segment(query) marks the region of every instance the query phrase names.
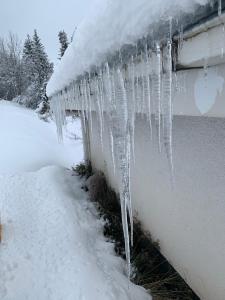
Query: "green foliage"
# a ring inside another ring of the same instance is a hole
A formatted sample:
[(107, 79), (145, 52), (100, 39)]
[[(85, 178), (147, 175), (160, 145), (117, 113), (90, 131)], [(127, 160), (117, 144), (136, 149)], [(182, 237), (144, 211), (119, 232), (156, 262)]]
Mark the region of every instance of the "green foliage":
[(61, 59), (65, 52), (68, 47), (69, 44), (66, 32), (63, 30), (64, 31), (60, 31), (58, 34), (60, 44), (60, 48), (59, 59)]
[(26, 103), (26, 105), (32, 108), (36, 108), (40, 102), (47, 100), (46, 95), (46, 86), (49, 79), (53, 71), (53, 65), (49, 61), (43, 45), (38, 35), (36, 30), (34, 30), (34, 34), (32, 39), (28, 34), (24, 44), (23, 55), (23, 60), (24, 76), (26, 79), (26, 89), (23, 94), (29, 99)]
[(86, 163), (79, 163), (81, 164), (77, 164), (74, 168), (73, 166), (72, 169), (78, 176), (83, 177), (89, 178), (93, 173), (92, 172), (92, 167), (90, 163), (84, 164)]

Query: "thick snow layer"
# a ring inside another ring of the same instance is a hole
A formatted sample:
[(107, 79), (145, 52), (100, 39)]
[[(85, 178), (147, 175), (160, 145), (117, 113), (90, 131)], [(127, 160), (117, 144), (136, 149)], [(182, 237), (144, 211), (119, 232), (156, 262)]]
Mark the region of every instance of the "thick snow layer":
[(57, 65), (47, 88), (47, 92), (49, 96), (62, 89), (75, 79), (77, 75), (81, 75), (84, 71), (88, 71), (91, 65), (99, 65), (104, 59), (105, 55), (119, 49), (124, 43), (132, 43), (147, 33), (149, 26), (160, 19), (165, 20), (171, 17), (179, 16), (182, 12), (190, 12), (194, 10), (196, 4), (206, 4), (209, 0), (122, 0), (96, 0), (85, 19), (78, 28), (73, 42), (69, 47), (58, 66)]
[(76, 176), (71, 176), (71, 172), (57, 167), (45, 167), (37, 172), (25, 173), (9, 176), (0, 176), (0, 202), (2, 206), (2, 217), (4, 232), (4, 240), (0, 250), (0, 300), (40, 300), (88, 300), (92, 299), (105, 300), (134, 300), (138, 299), (143, 300), (151, 299), (149, 295), (141, 288), (130, 283), (124, 274), (124, 260), (115, 256), (112, 244), (105, 241), (103, 237), (101, 221), (97, 219), (95, 209), (87, 199), (86, 193), (81, 190), (81, 184)]
[[(65, 143), (59, 145), (54, 122), (48, 123), (40, 120), (35, 112), (21, 107), (19, 105), (2, 100), (0, 103), (0, 172), (35, 171), (46, 165), (57, 165), (66, 167), (70, 167), (75, 164), (80, 162), (83, 158), (83, 149), (81, 137), (80, 123), (77, 119), (74, 123), (70, 118), (65, 133)], [(76, 147), (76, 156), (74, 153), (74, 147)], [(77, 137), (72, 135), (77, 133)]]
[[(130, 283), (125, 275), (125, 262), (120, 258), (115, 256), (112, 244), (105, 241), (102, 232), (102, 221), (98, 219), (94, 206), (87, 199), (87, 195), (81, 188), (82, 182), (67, 169), (63, 168), (62, 165), (68, 166), (77, 159), (80, 159), (80, 145), (81, 141), (71, 142), (71, 132), (70, 125), (64, 137), (65, 145), (59, 147), (51, 123), (44, 123), (31, 111), (22, 108), (14, 104), (0, 101), (0, 158), (0, 207), (1, 221), (3, 225), (3, 240), (0, 246), (0, 300), (7, 300), (48, 300), (88, 300), (92, 299), (105, 300), (144, 300), (151, 299), (145, 290)], [(71, 152), (71, 143), (73, 144), (73, 156)], [(53, 164), (57, 166), (47, 166)]]

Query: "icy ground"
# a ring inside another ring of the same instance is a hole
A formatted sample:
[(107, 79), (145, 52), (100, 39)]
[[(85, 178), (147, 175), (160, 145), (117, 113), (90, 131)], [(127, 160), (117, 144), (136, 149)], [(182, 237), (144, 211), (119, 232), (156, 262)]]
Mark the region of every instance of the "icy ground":
[(80, 133), (80, 126), (78, 120), (74, 123), (70, 122), (64, 145), (58, 145), (54, 124), (41, 122), (35, 113), (10, 103), (0, 101), (0, 209), (3, 228), (3, 241), (0, 245), (0, 300), (7, 300), (106, 300), (110, 299), (123, 300), (146, 300), (151, 298), (143, 289), (130, 283), (124, 274), (124, 262), (114, 255), (112, 244), (105, 241), (102, 232), (102, 221), (97, 219), (96, 211), (93, 206), (87, 199), (87, 194), (81, 190), (81, 181), (66, 168), (82, 159), (82, 141), (71, 139), (72, 135), (71, 128), (79, 137)]

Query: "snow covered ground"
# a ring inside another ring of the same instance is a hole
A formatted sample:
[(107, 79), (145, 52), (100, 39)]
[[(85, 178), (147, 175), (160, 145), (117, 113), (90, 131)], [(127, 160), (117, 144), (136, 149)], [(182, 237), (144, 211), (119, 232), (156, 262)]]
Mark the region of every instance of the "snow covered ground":
[(45, 123), (39, 120), (35, 113), (8, 102), (0, 101), (0, 209), (3, 226), (3, 241), (0, 247), (0, 300), (7, 300), (71, 300), (85, 300), (94, 299), (98, 300), (119, 299), (124, 300), (141, 299), (146, 300), (151, 298), (143, 289), (130, 283), (124, 274), (124, 261), (114, 255), (112, 244), (105, 241), (102, 232), (102, 221), (98, 219), (94, 206), (87, 200), (87, 195), (81, 188), (81, 181), (66, 168), (82, 160), (82, 144), (80, 139), (74, 141), (72, 131), (80, 136), (80, 126), (78, 120), (74, 123), (70, 122), (65, 137), (64, 145), (58, 145), (53, 123)]

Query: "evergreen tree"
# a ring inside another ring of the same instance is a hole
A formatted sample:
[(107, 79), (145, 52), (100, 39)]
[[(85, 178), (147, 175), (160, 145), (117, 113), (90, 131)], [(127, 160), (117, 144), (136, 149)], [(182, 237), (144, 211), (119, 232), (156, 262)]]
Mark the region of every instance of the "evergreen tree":
[(34, 68), (33, 51), (33, 43), (29, 35), (27, 35), (27, 37), (24, 43), (23, 54), (22, 58), (23, 64), (24, 75), (26, 79), (27, 83), (28, 86), (33, 79), (34, 81)]
[(0, 37), (0, 98), (11, 100), (15, 98), (18, 102), (30, 107), (36, 108), (38, 104), (44, 100), (47, 101), (46, 92), (46, 86), (51, 74), (53, 70), (53, 64), (50, 63), (47, 55), (36, 30), (35, 30), (32, 38), (28, 35), (24, 43), (23, 52), (20, 46), (20, 42), (16, 36), (10, 33), (7, 40), (5, 40)]
[(21, 53), (20, 42), (16, 36), (10, 33), (7, 40), (5, 40), (0, 38), (0, 98), (5, 98), (3, 99), (11, 100), (22, 93), (24, 80), (23, 79), (22, 72)]
[(68, 40), (67, 35), (64, 30), (62, 32), (61, 30), (58, 34), (59, 40), (61, 46), (60, 47), (60, 52), (59, 56), (60, 55), (59, 59), (61, 59), (65, 52), (68, 47), (69, 43)]
[(29, 34), (28, 34), (26, 39), (24, 43), (23, 53), (23, 57), (28, 58), (30, 58), (32, 56), (33, 44)]
[(37, 33), (36, 29), (34, 32), (33, 41), (33, 55), (34, 65), (36, 76), (37, 84), (38, 82), (41, 86), (43, 83), (47, 83), (49, 76), (52, 71), (52, 64), (49, 63), (48, 57), (44, 49), (44, 47), (40, 40), (40, 39), (37, 34)]
[(34, 31), (33, 40), (28, 36), (24, 43), (23, 56), (23, 60), (25, 68), (25, 73), (27, 80), (27, 87), (25, 95), (28, 99), (26, 105), (35, 109), (41, 101), (46, 100), (46, 86), (49, 79), (53, 71), (53, 65), (49, 61), (43, 45), (38, 35), (36, 30)]

